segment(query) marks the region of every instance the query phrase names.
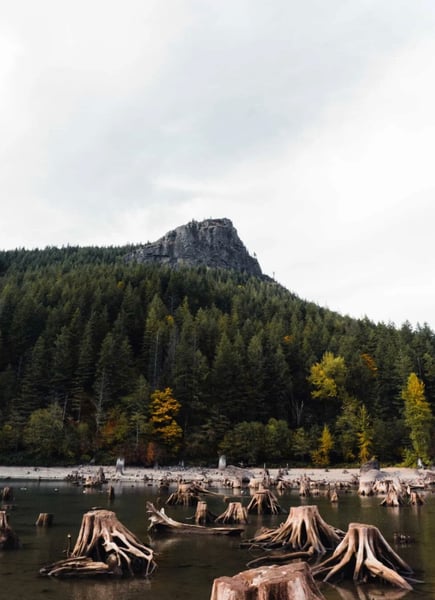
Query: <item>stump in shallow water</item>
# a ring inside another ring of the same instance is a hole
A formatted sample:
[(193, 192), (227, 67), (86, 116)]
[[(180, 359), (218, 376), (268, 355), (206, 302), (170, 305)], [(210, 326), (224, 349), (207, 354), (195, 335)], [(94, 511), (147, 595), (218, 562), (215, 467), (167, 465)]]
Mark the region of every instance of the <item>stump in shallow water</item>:
[(322, 554), (329, 550), (336, 548), (344, 536), (344, 532), (331, 526), (323, 520), (319, 513), (317, 505), (291, 507), (287, 520), (276, 529), (267, 529), (262, 531), (254, 538), (243, 543), (242, 546), (268, 548), (289, 548), (295, 551), (308, 551), (318, 554)]
[(377, 578), (409, 591), (413, 589), (408, 580), (412, 577), (412, 570), (396, 553), (388, 544), (377, 527), (358, 523), (350, 523), (345, 537), (337, 547), (332, 556), (313, 568), (314, 577), (322, 576), (324, 581), (340, 579), (351, 576), (356, 583), (374, 582)]
[(126, 575), (149, 576), (156, 567), (153, 556), (153, 551), (147, 547), (117, 519), (116, 514), (112, 511), (100, 509), (95, 509), (83, 514), (81, 527), (74, 547), (69, 558), (47, 566), (40, 570), (40, 574), (61, 577), (103, 575), (121, 576)]
[(392, 507), (396, 507), (401, 506), (405, 503), (401, 494), (391, 482), (387, 482), (386, 487), (386, 494), (385, 498), (381, 501), (381, 506)]
[(250, 502), (247, 507), (247, 513), (268, 514), (278, 514), (282, 512), (282, 510), (276, 497), (270, 490), (266, 489), (262, 489), (256, 492), (255, 492)]
[(221, 577), (214, 580), (210, 600), (324, 600), (324, 596), (320, 592), (312, 576), (309, 566), (305, 563), (294, 563), (281, 566), (276, 565), (265, 567), (261, 567), (241, 572), (233, 577)]
[(13, 496), (14, 496), (12, 487), (6, 486), (8, 487), (4, 487), (1, 494), (1, 500), (4, 502), (9, 502), (13, 500)]
[(211, 523), (215, 521), (216, 516), (209, 511), (207, 505), (206, 501), (198, 501), (195, 514), (195, 523), (203, 525)]
[(229, 523), (235, 523), (248, 524), (248, 516), (246, 507), (243, 507), (241, 502), (230, 502), (226, 511), (220, 515), (215, 519), (216, 522)]
[(40, 513), (36, 521), (35, 525), (37, 526), (48, 527), (52, 525), (53, 523), (53, 514), (49, 513)]
[(0, 511), (0, 549), (5, 550), (12, 549), (16, 549), (20, 547), (20, 543), (18, 537), (11, 527), (9, 526), (6, 511)]

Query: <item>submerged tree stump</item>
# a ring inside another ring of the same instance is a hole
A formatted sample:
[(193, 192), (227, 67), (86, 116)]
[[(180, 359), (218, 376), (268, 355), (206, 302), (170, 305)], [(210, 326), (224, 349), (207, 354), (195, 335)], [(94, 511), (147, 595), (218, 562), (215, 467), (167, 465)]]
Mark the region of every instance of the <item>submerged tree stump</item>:
[(13, 500), (14, 493), (13, 492), (13, 488), (8, 486), (6, 487), (4, 487), (1, 494), (1, 498), (3, 502), (9, 502)]
[(212, 492), (193, 482), (188, 483), (180, 482), (177, 487), (177, 490), (170, 495), (166, 502), (169, 505), (179, 505), (190, 506), (194, 505), (201, 500), (201, 494), (216, 496), (220, 495)]
[(314, 577), (322, 576), (324, 582), (350, 577), (357, 583), (375, 582), (373, 580), (379, 579), (409, 591), (413, 589), (408, 580), (413, 573), (412, 569), (404, 562), (388, 544), (377, 527), (358, 523), (350, 523), (345, 537), (337, 547), (332, 556), (313, 568)]
[(102, 509), (95, 509), (83, 514), (81, 527), (74, 547), (68, 559), (59, 561), (41, 569), (40, 574), (60, 577), (104, 575), (121, 576), (125, 575), (134, 576), (149, 576), (157, 566), (153, 557), (153, 551), (146, 546), (118, 520), (114, 512)]
[(324, 596), (320, 592), (308, 566), (306, 563), (294, 563), (281, 566), (268, 566), (244, 571), (232, 577), (221, 577), (214, 580), (210, 600), (324, 600)]
[(270, 490), (266, 489), (262, 489), (256, 492), (255, 492), (250, 502), (247, 507), (247, 513), (268, 514), (278, 514), (282, 512), (282, 510), (276, 497)]
[(243, 546), (268, 548), (289, 548), (295, 551), (307, 551), (318, 554), (323, 554), (328, 550), (335, 549), (345, 535), (344, 532), (331, 526), (322, 519), (316, 505), (291, 507), (287, 520), (276, 529), (267, 529), (262, 531), (254, 538), (243, 543)]
[(235, 523), (248, 524), (248, 512), (246, 508), (242, 506), (242, 503), (237, 501), (238, 502), (230, 502), (226, 510), (214, 520), (217, 522), (228, 523)]
[(209, 511), (207, 505), (206, 501), (198, 501), (195, 514), (195, 523), (198, 524), (202, 524), (202, 525), (214, 522), (216, 520), (216, 516)]
[(49, 513), (40, 513), (36, 521), (35, 525), (37, 526), (48, 527), (52, 525), (53, 523), (53, 514)]
[(409, 501), (411, 505), (422, 505), (424, 504), (424, 500), (419, 493), (415, 491), (411, 491), (410, 494), (410, 501)]
[(6, 511), (0, 511), (0, 549), (4, 550), (15, 549), (19, 548), (20, 546), (19, 538), (13, 530), (9, 525)]
[(391, 482), (387, 482), (386, 487), (386, 497), (382, 500), (381, 505), (388, 507), (396, 507), (401, 506), (405, 503), (401, 494), (397, 489)]

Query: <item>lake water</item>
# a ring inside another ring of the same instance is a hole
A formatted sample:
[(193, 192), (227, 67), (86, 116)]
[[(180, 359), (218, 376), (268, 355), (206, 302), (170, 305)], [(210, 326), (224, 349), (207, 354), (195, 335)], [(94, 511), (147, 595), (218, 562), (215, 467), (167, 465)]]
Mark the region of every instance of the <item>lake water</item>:
[[(9, 513), (9, 523), (20, 538), (22, 549), (0, 552), (0, 598), (71, 600), (135, 600), (209, 600), (214, 578), (226, 575), (233, 575), (246, 569), (246, 563), (257, 555), (239, 547), (241, 538), (222, 536), (169, 536), (150, 539), (147, 531), (149, 523), (146, 512), (146, 501), (157, 502), (157, 490), (143, 483), (133, 484), (115, 484), (115, 499), (110, 505), (106, 493), (95, 491), (84, 493), (82, 488), (60, 482), (0, 482), (0, 488), (10, 484), (14, 490), (13, 508)], [(346, 531), (350, 521), (376, 525), (393, 548), (414, 570), (417, 578), (425, 581), (403, 597), (424, 600), (435, 598), (435, 494), (425, 493), (425, 504), (420, 507), (385, 508), (380, 505), (380, 497), (359, 497), (356, 492), (342, 494), (337, 505), (332, 504), (323, 496), (301, 499), (296, 490), (277, 497), (284, 511), (301, 503), (318, 505), (320, 514), (327, 523)], [(95, 506), (109, 508), (115, 512), (119, 520), (146, 544), (153, 548), (158, 568), (149, 580), (137, 579), (126, 579), (114, 581), (82, 580), (63, 580), (39, 576), (39, 569), (43, 566), (63, 558), (68, 533), (74, 544), (80, 527), (83, 514)], [(347, 585), (336, 589), (328, 585), (321, 585), (322, 592), (328, 600), (352, 600), (395, 599), (401, 596), (397, 589), (386, 586), (370, 588)], [(251, 538), (261, 526), (276, 528), (287, 516), (252, 516), (242, 538)], [(166, 507), (166, 513), (181, 522), (194, 514), (194, 507)], [(49, 528), (36, 527), (35, 522), (40, 512), (53, 513), (55, 523)], [(221, 514), (226, 508), (221, 498), (207, 498), (208, 508), (215, 514)], [(415, 542), (404, 546), (395, 545), (393, 539), (394, 532), (404, 533), (415, 538)]]

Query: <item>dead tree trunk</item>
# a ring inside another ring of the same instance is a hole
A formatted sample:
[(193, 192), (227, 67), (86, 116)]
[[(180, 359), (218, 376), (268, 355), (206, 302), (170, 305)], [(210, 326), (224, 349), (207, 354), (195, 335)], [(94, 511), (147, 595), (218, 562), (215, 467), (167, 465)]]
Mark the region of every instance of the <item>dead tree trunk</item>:
[(248, 524), (248, 515), (246, 507), (243, 507), (241, 502), (230, 502), (225, 512), (218, 516), (215, 520), (216, 522), (227, 523), (235, 523)]
[(35, 525), (37, 526), (48, 527), (52, 525), (53, 523), (53, 514), (49, 513), (40, 513), (36, 521)]
[(276, 529), (265, 530), (252, 539), (241, 544), (245, 547), (280, 548), (289, 548), (295, 551), (311, 551), (317, 554), (322, 554), (329, 550), (336, 548), (344, 536), (344, 532), (331, 526), (324, 521), (320, 515), (316, 505), (306, 506), (291, 507), (287, 520)]
[(9, 526), (6, 511), (0, 511), (0, 549), (5, 550), (12, 549), (16, 549), (20, 547), (20, 543), (18, 537), (11, 527)]
[(281, 566), (273, 565), (244, 571), (232, 577), (221, 577), (214, 580), (210, 600), (324, 600), (324, 596), (320, 592), (307, 564), (303, 563), (294, 563)]
[(114, 512), (101, 509), (95, 509), (84, 514), (77, 540), (69, 558), (47, 566), (40, 570), (40, 574), (63, 577), (95, 575), (110, 575), (115, 576), (130, 575), (147, 576), (151, 574), (156, 567), (153, 556), (153, 551), (141, 543), (117, 518)]
[(412, 574), (412, 570), (395, 552), (386, 541), (378, 529), (374, 526), (356, 523), (350, 523), (345, 537), (337, 547), (332, 556), (313, 568), (314, 577), (323, 577), (323, 581), (331, 581), (351, 575), (355, 583), (364, 583), (377, 578), (407, 590), (413, 590), (408, 580)]
[(255, 492), (250, 502), (247, 507), (247, 513), (268, 514), (278, 514), (282, 512), (282, 510), (276, 497), (269, 489), (263, 489)]

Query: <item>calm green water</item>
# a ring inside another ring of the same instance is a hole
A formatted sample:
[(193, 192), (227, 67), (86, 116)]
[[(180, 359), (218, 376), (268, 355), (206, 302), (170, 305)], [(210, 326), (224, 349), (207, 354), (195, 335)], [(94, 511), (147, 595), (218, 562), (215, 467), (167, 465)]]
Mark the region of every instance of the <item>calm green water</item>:
[[(213, 579), (223, 575), (233, 575), (246, 569), (246, 563), (254, 557), (248, 550), (239, 548), (240, 538), (222, 536), (171, 536), (150, 539), (147, 532), (148, 522), (145, 507), (147, 499), (156, 502), (156, 490), (141, 483), (134, 485), (124, 484), (115, 487), (116, 499), (109, 505), (105, 492), (83, 493), (82, 488), (62, 483), (15, 482), (0, 482), (0, 486), (13, 485), (15, 495), (14, 507), (9, 514), (9, 523), (19, 536), (23, 546), (20, 550), (0, 552), (0, 598), (71, 600), (132, 600), (141, 598), (147, 600), (209, 600)], [(318, 505), (321, 516), (331, 525), (347, 531), (348, 522), (361, 522), (378, 526), (386, 539), (424, 582), (415, 586), (415, 590), (404, 595), (407, 600), (435, 598), (435, 494), (427, 493), (423, 507), (402, 507), (398, 509), (380, 507), (380, 498), (361, 498), (355, 492), (341, 495), (338, 505), (331, 505), (323, 496), (302, 500), (295, 491), (278, 497), (283, 510), (302, 503)], [(159, 567), (149, 580), (128, 579), (119, 581), (59, 580), (38, 576), (39, 568), (62, 558), (69, 532), (74, 543), (79, 530), (83, 513), (95, 506), (109, 508), (115, 511), (119, 520), (143, 541), (153, 547)], [(350, 585), (337, 589), (322, 585), (322, 591), (328, 600), (351, 600), (396, 599), (401, 596), (388, 594), (393, 590), (387, 585), (369, 590), (363, 586), (356, 588)], [(243, 537), (252, 537), (261, 526), (276, 527), (285, 520), (285, 515), (270, 517), (252, 516)], [(167, 507), (166, 512), (175, 519), (182, 521), (194, 514), (194, 508)], [(54, 513), (54, 525), (50, 528), (36, 528), (35, 521), (40, 512)], [(393, 532), (405, 533), (416, 539), (415, 543), (405, 546), (394, 546)], [(209, 510), (220, 515), (226, 508), (220, 498), (207, 499)]]

